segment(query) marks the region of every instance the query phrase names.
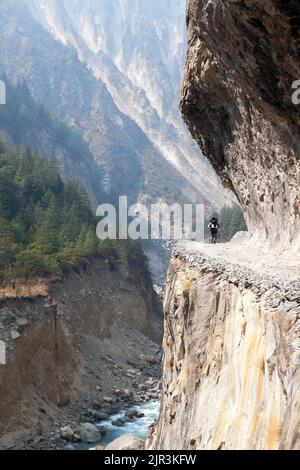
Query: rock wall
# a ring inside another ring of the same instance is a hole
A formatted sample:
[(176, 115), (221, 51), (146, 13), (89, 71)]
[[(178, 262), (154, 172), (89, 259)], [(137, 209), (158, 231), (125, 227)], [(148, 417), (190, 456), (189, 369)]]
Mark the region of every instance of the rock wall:
[(0, 366), (0, 448), (9, 448), (19, 436), (28, 436), (42, 433), (47, 425), (47, 412), (52, 405), (59, 408), (69, 403), (74, 378), (75, 356), (70, 341), (63, 330), (62, 324), (57, 317), (57, 310), (55, 305), (50, 305), (47, 298), (38, 299), (1, 302), (0, 317), (0, 338), (6, 342), (7, 363)]
[[(112, 396), (114, 387), (128, 389), (129, 399), (137, 386), (138, 376), (131, 375), (141, 367), (143, 371), (141, 379), (144, 384), (157, 367), (159, 379), (160, 365), (159, 346), (161, 334), (161, 320), (160, 307), (152, 290), (151, 283), (137, 268), (127, 266), (121, 262), (100, 258), (85, 268), (71, 272), (62, 280), (49, 284), (48, 290), (39, 297), (32, 297), (0, 300), (0, 339), (6, 343), (7, 365), (0, 365), (0, 449), (14, 447), (44, 433), (59, 423), (63, 423), (63, 417), (68, 416), (78, 419), (94, 403), (104, 411), (106, 406), (102, 397), (110, 397), (111, 407), (120, 407)], [(157, 366), (150, 366), (147, 355), (157, 362)]]
[(258, 239), (264, 238), (270, 246), (282, 251), (291, 246), (296, 254), (300, 244), (300, 199), (299, 192), (300, 170), (300, 125), (299, 108), (292, 103), (292, 83), (300, 77), (299, 44), (299, 31), (300, 7), (297, 2), (278, 0), (251, 0), (229, 1), (207, 0), (188, 0), (187, 18), (189, 37), (189, 52), (183, 85), (182, 112), (192, 134), (221, 177), (224, 185), (235, 192), (244, 210), (250, 232)]
[(160, 420), (150, 435), (147, 444), (148, 448), (170, 450), (271, 449), (299, 449), (300, 375), (300, 351), (299, 347), (300, 317), (299, 281), (294, 281), (289, 284), (274, 281), (272, 277), (252, 280), (247, 274), (237, 276), (227, 263), (217, 265), (207, 254), (203, 245), (203, 252), (188, 253), (184, 247), (176, 249), (170, 265), (165, 296), (165, 320), (163, 394)]
[(165, 318), (163, 396), (159, 421), (150, 432), (146, 446), (155, 449), (234, 449), (300, 449), (299, 430), (300, 412), (300, 296), (299, 271), (300, 223), (300, 155), (299, 108), (292, 103), (292, 83), (300, 77), (299, 46), (299, 31), (300, 7), (296, 2), (277, 0), (188, 0), (187, 20), (189, 36), (189, 50), (183, 85), (182, 112), (192, 134), (226, 186), (232, 189), (237, 196), (246, 216), (249, 233), (226, 245), (182, 244), (174, 251), (169, 270), (165, 295)]

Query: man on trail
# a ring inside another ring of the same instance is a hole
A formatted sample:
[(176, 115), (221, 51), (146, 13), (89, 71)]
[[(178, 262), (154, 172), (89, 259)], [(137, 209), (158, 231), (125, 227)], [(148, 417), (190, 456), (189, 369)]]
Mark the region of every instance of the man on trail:
[(210, 220), (210, 222), (208, 227), (211, 231), (211, 243), (215, 244), (217, 243), (217, 239), (218, 231), (220, 227), (218, 220), (218, 218), (214, 217)]

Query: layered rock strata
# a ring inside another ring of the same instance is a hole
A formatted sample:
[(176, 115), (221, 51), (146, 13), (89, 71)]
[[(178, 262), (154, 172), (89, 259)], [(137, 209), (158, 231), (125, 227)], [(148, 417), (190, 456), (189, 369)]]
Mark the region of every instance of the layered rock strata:
[(239, 449), (300, 449), (300, 443), (298, 430), (300, 417), (299, 397), (300, 389), (300, 284), (298, 279), (285, 280), (262, 273), (258, 276), (252, 270), (239, 268), (234, 262), (230, 264), (220, 256), (216, 258), (205, 250), (205, 245), (194, 250), (191, 246), (182, 245), (174, 251), (168, 274), (164, 305), (165, 319), (163, 394), (160, 420), (149, 436), (147, 447), (158, 449), (202, 450)]

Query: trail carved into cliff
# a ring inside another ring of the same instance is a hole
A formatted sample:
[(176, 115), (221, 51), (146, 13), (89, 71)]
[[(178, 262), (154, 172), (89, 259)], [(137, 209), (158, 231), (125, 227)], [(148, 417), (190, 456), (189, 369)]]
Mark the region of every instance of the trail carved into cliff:
[(245, 214), (249, 231), (228, 244), (215, 246), (188, 243), (179, 245), (174, 251), (169, 269), (164, 304), (165, 317), (163, 397), (159, 422), (148, 436), (147, 447), (158, 449), (251, 449), (299, 449), (300, 391), (300, 292), (299, 278), (300, 214), (299, 207), (300, 155), (299, 110), (291, 101), (293, 81), (300, 77), (299, 56), (299, 30), (300, 8), (296, 3), (279, 0), (248, 0), (220, 2), (216, 0), (188, 0), (187, 18), (189, 41), (188, 57), (183, 84), (181, 106), (184, 118), (193, 136), (223, 181), (237, 196)]

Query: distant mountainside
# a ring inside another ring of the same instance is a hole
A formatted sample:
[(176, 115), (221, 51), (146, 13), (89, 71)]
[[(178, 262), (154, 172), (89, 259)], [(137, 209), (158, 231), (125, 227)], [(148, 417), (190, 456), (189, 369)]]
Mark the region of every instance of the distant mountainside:
[[(13, 82), (24, 81), (37, 102), (43, 104), (53, 117), (63, 121), (84, 139), (94, 160), (100, 169), (103, 185), (108, 198), (112, 199), (121, 194), (127, 194), (132, 202), (138, 200), (153, 202), (164, 200), (168, 202), (204, 202), (209, 206), (219, 207), (232, 198), (221, 187), (219, 181), (183, 126), (178, 109), (179, 87), (186, 49), (185, 42), (184, 0), (166, 0), (160, 4), (146, 0), (91, 0), (84, 2), (73, 0), (66, 1), (2, 0), (0, 7), (1, 28), (0, 39), (3, 46), (0, 61), (0, 68)], [(93, 174), (93, 164), (88, 157), (85, 164)]]
[(100, 200), (105, 199), (103, 183), (103, 176), (100, 169), (96, 164), (86, 142), (80, 137), (79, 133), (69, 128), (62, 122), (51, 117), (45, 107), (36, 103), (24, 83), (13, 86), (8, 79), (0, 74), (6, 85), (8, 99), (6, 105), (0, 107), (0, 134), (8, 144), (16, 146), (22, 151), (29, 147), (37, 150), (48, 159), (55, 156), (61, 174), (64, 180), (75, 180), (86, 188), (94, 205)]

